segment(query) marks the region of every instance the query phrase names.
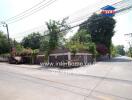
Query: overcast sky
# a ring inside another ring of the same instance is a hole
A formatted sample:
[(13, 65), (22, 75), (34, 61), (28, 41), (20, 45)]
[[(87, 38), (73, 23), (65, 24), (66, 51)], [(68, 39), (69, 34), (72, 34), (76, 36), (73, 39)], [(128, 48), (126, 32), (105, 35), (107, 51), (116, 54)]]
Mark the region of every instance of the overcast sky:
[[(19, 40), (28, 33), (23, 33), (23, 32), (39, 26), (45, 25), (45, 22), (49, 20), (50, 19), (58, 20), (70, 15), (74, 15), (74, 14), (79, 16), (79, 14), (77, 12), (81, 9), (85, 8), (89, 6), (90, 10), (89, 8), (88, 11), (93, 11), (91, 10), (97, 7), (93, 6), (93, 5), (103, 1), (106, 1), (104, 0), (56, 0), (56, 2), (55, 2), (49, 6), (38, 12), (22, 20), (9, 25), (10, 36), (13, 38), (17, 39), (15, 40)], [(0, 0), (0, 21), (3, 21), (20, 13), (30, 8), (36, 4), (42, 1), (43, 0)], [(129, 11), (129, 12), (115, 17), (115, 18), (117, 22), (115, 30), (116, 32), (114, 37), (113, 38), (113, 43), (116, 45), (120, 44), (127, 45), (126, 39), (124, 38), (124, 34), (132, 32), (131, 27), (132, 29), (132, 11)], [(0, 30), (2, 30), (6, 33), (5, 28), (1, 27), (0, 26)], [(117, 2), (121, 0), (105, 0), (108, 1), (110, 1)], [(83, 13), (84, 12), (80, 13), (83, 14)], [(41, 28), (43, 28), (42, 26)]]

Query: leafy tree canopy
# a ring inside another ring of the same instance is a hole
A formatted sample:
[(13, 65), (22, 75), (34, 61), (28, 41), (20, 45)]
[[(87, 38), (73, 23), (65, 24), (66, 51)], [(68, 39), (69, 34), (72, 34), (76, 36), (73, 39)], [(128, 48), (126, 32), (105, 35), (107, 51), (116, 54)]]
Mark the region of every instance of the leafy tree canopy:
[(49, 36), (47, 34), (46, 36), (42, 36), (41, 40), (40, 41), (40, 51), (43, 52), (47, 51), (49, 47)]
[(104, 15), (93, 14), (91, 17), (80, 25), (80, 30), (83, 29), (88, 30), (86, 31), (90, 32), (92, 40), (95, 44), (101, 44), (105, 45), (108, 49), (109, 51), (110, 49), (112, 36), (114, 35), (114, 29), (116, 21), (111, 17), (103, 16)]
[(39, 49), (40, 47), (40, 42), (42, 35), (41, 34), (37, 32), (36, 34), (35, 32), (31, 34), (26, 37), (25, 36), (21, 43), (25, 48)]
[(65, 39), (64, 37), (69, 30), (70, 30), (70, 25), (69, 27), (66, 23), (67, 18), (66, 18), (61, 21), (50, 20), (50, 21), (46, 23), (48, 30), (48, 35), (42, 37), (40, 42), (41, 46), (40, 45), (40, 50), (45, 52), (46, 53), (46, 57), (48, 57), (48, 56), (51, 52), (53, 50), (59, 47), (64, 45), (65, 43)]
[(92, 42), (90, 33), (85, 29), (79, 29), (77, 33), (71, 38), (69, 42), (66, 43), (66, 47), (69, 48), (70, 51), (74, 53), (79, 52), (77, 51), (83, 50), (87, 51), (93, 54), (93, 56), (94, 58), (97, 52), (96, 51), (96, 47), (94, 43)]
[(128, 52), (127, 50), (127, 55), (130, 57), (132, 57), (132, 47), (129, 47)]
[(116, 46), (116, 48), (117, 54), (121, 55), (125, 55), (124, 45), (123, 47), (123, 45), (120, 45)]
[(86, 43), (93, 42), (91, 40), (91, 36), (89, 32), (88, 32), (84, 29), (79, 30), (74, 36), (73, 36), (71, 40), (73, 41), (77, 41), (81, 43)]
[(95, 57), (97, 52), (96, 53), (96, 48), (95, 44), (91, 42), (87, 43), (81, 43), (78, 41), (74, 41), (70, 40), (72, 41), (67, 42), (65, 46), (67, 48), (73, 53), (75, 54), (76, 53), (80, 51), (85, 51), (89, 52), (93, 54), (93, 57)]
[(9, 51), (9, 46), (7, 36), (5, 35), (4, 34), (1, 30), (0, 32), (0, 54), (4, 53), (8, 53)]
[(112, 43), (111, 48), (111, 54), (113, 57), (117, 56), (117, 52), (116, 45), (115, 47)]

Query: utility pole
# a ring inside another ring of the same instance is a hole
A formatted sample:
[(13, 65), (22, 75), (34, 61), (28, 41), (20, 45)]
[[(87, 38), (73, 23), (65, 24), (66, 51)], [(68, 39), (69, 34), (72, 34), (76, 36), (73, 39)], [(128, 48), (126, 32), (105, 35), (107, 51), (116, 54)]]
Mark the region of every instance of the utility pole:
[(10, 52), (12, 51), (10, 40), (9, 30), (8, 25), (8, 24), (4, 22), (0, 22), (3, 24), (3, 27), (6, 27), (7, 35), (9, 48)]

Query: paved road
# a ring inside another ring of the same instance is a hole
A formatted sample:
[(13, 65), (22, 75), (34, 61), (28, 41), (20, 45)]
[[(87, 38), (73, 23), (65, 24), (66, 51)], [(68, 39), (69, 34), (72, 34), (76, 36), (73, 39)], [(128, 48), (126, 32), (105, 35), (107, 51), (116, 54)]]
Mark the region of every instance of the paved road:
[[(60, 72), (56, 72), (48, 71), (43, 69), (39, 70), (35, 66), (13, 65), (8, 64), (4, 63), (0, 63), (0, 100), (75, 100), (127, 100), (132, 100), (132, 60), (126, 57), (120, 57), (114, 59), (109, 62), (101, 62), (94, 65), (83, 68), (79, 68), (73, 70), (66, 70), (67, 73), (68, 72), (72, 72), (76, 73), (72, 75), (70, 74), (65, 74)], [(62, 72), (65, 72), (65, 70), (62, 70)], [(80, 73), (78, 70), (80, 69)]]

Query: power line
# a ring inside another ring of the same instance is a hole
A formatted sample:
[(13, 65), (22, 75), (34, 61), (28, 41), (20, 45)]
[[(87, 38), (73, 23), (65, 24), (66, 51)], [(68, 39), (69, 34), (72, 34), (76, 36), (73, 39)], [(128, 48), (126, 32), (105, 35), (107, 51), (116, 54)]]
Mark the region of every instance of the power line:
[[(119, 13), (124, 12), (122, 11), (130, 10), (132, 7), (132, 1), (130, 0), (123, 0), (125, 1), (121, 1), (113, 4), (111, 5), (117, 9), (116, 14)], [(93, 14), (93, 12), (91, 13), (89, 13), (83, 16), (77, 18), (71, 21), (70, 23), (75, 23), (80, 21), (84, 21), (85, 20)], [(96, 11), (94, 12), (96, 12), (100, 11), (98, 10)]]
[[(87, 16), (87, 15), (93, 14), (93, 12), (96, 12), (99, 11), (99, 9), (103, 6), (107, 5), (107, 4), (112, 4), (114, 2), (109, 0), (101, 0), (100, 2), (96, 3), (96, 5), (95, 4), (87, 7), (88, 7), (84, 8), (72, 14), (72, 15), (70, 15), (70, 17), (72, 20), (70, 23), (73, 21), (74, 22), (73, 20), (75, 20), (75, 21), (78, 20), (78, 17), (80, 19), (80, 16), (83, 17), (83, 16)], [(80, 15), (79, 17), (77, 16), (76, 15), (78, 14), (78, 15)], [(93, 7), (93, 6), (95, 6)], [(82, 16), (83, 15), (83, 16)], [(74, 19), (73, 19), (74, 18)]]
[[(80, 26), (87, 24), (88, 23), (80, 23), (82, 24), (78, 24), (73, 26), (68, 29), (70, 29)], [(62, 32), (68, 30), (66, 29), (64, 30), (60, 31)], [(132, 34), (132, 33), (131, 32), (131, 34)]]
[[(43, 5), (40, 5), (44, 3), (43, 2), (47, 0), (44, 0), (43, 1), (39, 3), (27, 10), (13, 17), (6, 20), (4, 21), (8, 22), (8, 24), (14, 23), (25, 18), (26, 17), (27, 17), (35, 13), (44, 8), (46, 7), (44, 6), (48, 6), (57, 0), (51, 0), (47, 2)], [(101, 2), (96, 5), (98, 5), (104, 3), (104, 1), (106, 2), (106, 0), (102, 0), (101, 1)], [(108, 0), (108, 1), (109, 1), (110, 0)], [(38, 6), (38, 7), (37, 8), (37, 6)]]
[(7, 21), (9, 25), (10, 24), (11, 24), (19, 21), (31, 15), (32, 15), (37, 12), (47, 7), (56, 1), (58, 0), (51, 0), (49, 1), (44, 4), (40, 6), (35, 9), (34, 9), (27, 13), (22, 14), (21, 17), (19, 14), (19, 17), (15, 17), (11, 20)]
[[(92, 13), (88, 13), (87, 15), (79, 17), (75, 20), (69, 23), (70, 24), (76, 23), (80, 21), (84, 20), (89, 17), (89, 16), (93, 14), (93, 11)], [(122, 1), (112, 4), (112, 6), (116, 6), (116, 7), (120, 5), (124, 4), (124, 2), (126, 2), (125, 0), (123, 1)], [(73, 26), (70, 28), (74, 28), (80, 26), (82, 24), (77, 24)], [(127, 0), (127, 3), (128, 5), (130, 2), (130, 0)], [(119, 8), (120, 7), (116, 8), (119, 9)], [(97, 12), (96, 10), (95, 12)], [(124, 8), (123, 7), (123, 9), (124, 9)], [(80, 9), (80, 11), (81, 11), (81, 10)], [(98, 11), (99, 11), (99, 10), (98, 9)], [(125, 4), (125, 5), (126, 5), (126, 4)]]
[[(102, 1), (95, 4), (99, 6), (99, 4), (101, 4), (105, 2), (103, 1), (107, 2), (105, 1), (107, 0), (100, 0)], [(85, 10), (88, 9), (93, 6), (93, 5), (87, 8), (84, 8)], [(82, 12), (83, 8), (82, 10), (79, 11)], [(110, 0), (108, 0), (108, 1), (109, 1)], [(104, 5), (105, 4), (103, 4), (103, 5)], [(101, 7), (101, 6), (100, 5), (100, 7)]]
[[(105, 2), (104, 1), (106, 2), (106, 0), (101, 0), (102, 1), (95, 4), (98, 5)], [(92, 4), (91, 8), (93, 6)], [(82, 12), (81, 9), (80, 12)], [(16, 19), (15, 23), (17, 21)], [(88, 9), (90, 8), (89, 6)], [(108, 0), (108, 1), (109, 1), (110, 0)], [(38, 4), (37, 3), (37, 5), (38, 5)], [(32, 8), (33, 8), (33, 7), (32, 6)], [(85, 7), (85, 9), (86, 9), (86, 8)], [(82, 10), (83, 10), (83, 9), (82, 8)], [(25, 12), (26, 12), (26, 11), (25, 10)], [(14, 23), (14, 22), (13, 21), (13, 23)], [(37, 28), (38, 28), (38, 27), (37, 26)]]
[(17, 15), (6, 20), (5, 19), (6, 22), (14, 19), (15, 18), (20, 16), (24, 14), (25, 13), (26, 13), (34, 8), (38, 6), (47, 0), (44, 0), (42, 1), (30, 8), (22, 12)]
[[(96, 5), (98, 6), (94, 5), (97, 7), (93, 12), (89, 12), (84, 15), (83, 13), (83, 16), (81, 16), (77, 17), (70, 21), (68, 22), (70, 23), (74, 23), (85, 20), (89, 17), (94, 13), (95, 13), (99, 12), (101, 7), (107, 5), (109, 3), (103, 3), (105, 4)], [(86, 10), (91, 8), (88, 7), (84, 9), (85, 11), (80, 10), (81, 13), (88, 11)], [(112, 5), (113, 3), (114, 2), (109, 2), (110, 4), (108, 5)]]
[[(37, 10), (38, 11), (38, 10), (41, 10), (41, 7), (43, 7), (44, 5), (41, 6), (39, 7), (40, 9), (36, 8), (36, 9), (32, 9), (43, 3), (43, 2), (47, 0), (44, 0), (41, 2), (32, 7), (29, 9), (19, 14), (19, 15), (17, 15), (5, 21), (12, 21), (12, 20), (17, 20), (10, 23), (9, 23), (10, 24), (18, 21), (21, 20), (26, 17), (29, 16), (35, 13), (37, 11), (33, 12), (34, 10)], [(52, 3), (52, 0), (48, 1), (47, 3), (50, 3), (51, 2)], [(124, 0), (125, 2), (128, 2), (129, 0)], [(33, 13), (29, 12), (28, 11), (32, 10)], [(122, 3), (122, 1), (118, 2), (118, 3)], [(29, 13), (29, 15), (26, 16), (25, 14), (28, 14)], [(100, 3), (99, 4), (102, 4), (103, 1)], [(106, 0), (104, 0), (105, 1), (104, 3), (106, 2)], [(113, 4), (116, 5), (117, 3)], [(47, 5), (48, 6), (49, 4)], [(109, 1), (109, 0), (108, 0)], [(53, 1), (54, 2), (54, 1)], [(38, 10), (37, 9), (38, 9)], [(81, 11), (82, 12), (82, 11)], [(27, 12), (27, 13), (26, 12)], [(30, 13), (31, 13), (31, 14)], [(25, 15), (25, 16), (24, 16)], [(18, 18), (17, 18), (18, 17)], [(20, 17), (20, 18), (19, 18)], [(22, 18), (21, 18), (22, 17)]]
[[(17, 36), (14, 38), (20, 38), (29, 34), (35, 32), (37, 32), (44, 33), (46, 29), (46, 26), (44, 25), (40, 25), (42, 26), (35, 27), (26, 31), (20, 33), (21, 35), (22, 36)], [(28, 33), (28, 34), (27, 34), (27, 33)]]
[(49, 1), (45, 4), (44, 5), (39, 7), (40, 8), (33, 11), (32, 12), (27, 14), (27, 15), (22, 16), (14, 21), (9, 23), (10, 24), (17, 22), (23, 19), (28, 17), (41, 10), (46, 7), (47, 7), (56, 1), (57, 0), (51, 0)]

